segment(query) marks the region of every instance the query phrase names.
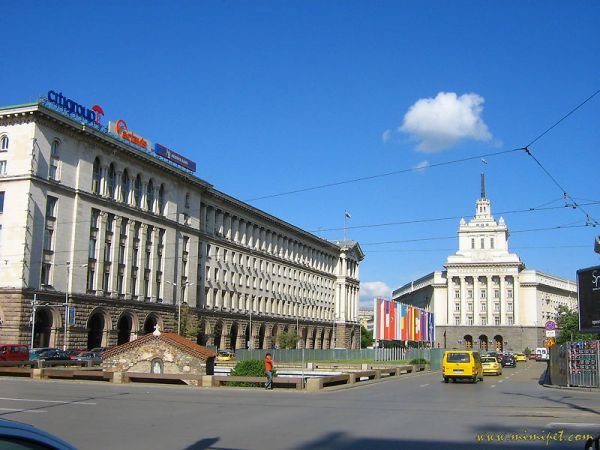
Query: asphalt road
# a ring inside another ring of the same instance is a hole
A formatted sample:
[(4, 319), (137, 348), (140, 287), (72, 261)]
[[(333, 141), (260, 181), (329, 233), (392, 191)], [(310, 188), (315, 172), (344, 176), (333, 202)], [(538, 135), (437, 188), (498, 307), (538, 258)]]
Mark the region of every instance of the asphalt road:
[(461, 383), (443, 383), (439, 372), (401, 376), (397, 379), (330, 392), (308, 393), (274, 390), (227, 388), (216, 389), (150, 385), (114, 385), (95, 382), (45, 381), (0, 377), (0, 416), (38, 426), (65, 439), (82, 450), (215, 449), (361, 449), (517, 449), (584, 449), (583, 433), (600, 434), (600, 392), (545, 388), (538, 383), (544, 367), (544, 363), (526, 362), (513, 369), (506, 369), (501, 377), (486, 376), (485, 381), (477, 384)]

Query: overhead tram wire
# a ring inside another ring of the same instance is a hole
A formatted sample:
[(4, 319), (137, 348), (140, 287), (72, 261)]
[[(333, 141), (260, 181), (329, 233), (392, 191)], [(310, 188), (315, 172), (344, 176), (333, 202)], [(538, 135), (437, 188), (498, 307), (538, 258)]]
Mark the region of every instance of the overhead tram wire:
[(575, 199), (568, 194), (568, 192), (550, 173), (533, 154), (530, 147), (561, 123), (595, 97), (600, 93), (600, 89), (598, 89), (587, 98), (549, 127), (544, 132), (539, 135), (528, 144), (522, 148), (536, 163), (542, 170), (562, 192), (565, 200), (569, 199), (571, 201), (574, 208), (579, 210), (586, 215), (587, 226), (588, 225), (595, 227), (600, 225), (600, 223), (579, 205)]
[[(421, 219), (375, 224), (360, 225), (348, 226), (347, 229), (364, 229), (402, 225), (410, 225), (422, 223), (429, 223), (450, 220), (459, 220), (462, 218), (473, 218), (475, 215), (469, 214), (470, 215), (452, 216), (437, 218)], [(496, 215), (506, 215), (526, 213), (546, 211), (562, 209), (570, 205), (560, 205), (562, 206), (542, 207), (534, 207), (525, 209), (501, 211), (494, 214)], [(322, 228), (318, 230), (309, 230), (309, 232), (314, 233), (318, 231), (321, 232), (338, 231), (344, 229), (340, 227), (335, 227), (326, 229)], [(582, 205), (600, 205), (600, 201), (593, 201)]]
[[(401, 240), (384, 241), (378, 242), (374, 242), (360, 243), (361, 247), (390, 244), (403, 243), (423, 242), (427, 241), (440, 240), (456, 239), (456, 235), (451, 236), (435, 237), (420, 238)], [(549, 227), (536, 228), (519, 230), (513, 230), (509, 233), (514, 234), (532, 232), (546, 231), (550, 231), (577, 228), (583, 228), (588, 225), (583, 225), (560, 225)]]
[[(319, 185), (273, 194), (243, 200), (249, 202), (285, 196), (300, 193), (328, 188), (343, 185), (349, 184), (397, 175), (405, 173), (416, 172), (422, 171), (424, 168), (409, 168), (390, 172), (335, 182)], [(464, 158), (437, 163), (429, 165), (426, 169), (462, 163), (473, 160), (479, 160), (482, 158), (488, 158), (505, 154), (516, 152), (523, 150), (522, 148), (514, 148), (516, 149), (507, 150)]]

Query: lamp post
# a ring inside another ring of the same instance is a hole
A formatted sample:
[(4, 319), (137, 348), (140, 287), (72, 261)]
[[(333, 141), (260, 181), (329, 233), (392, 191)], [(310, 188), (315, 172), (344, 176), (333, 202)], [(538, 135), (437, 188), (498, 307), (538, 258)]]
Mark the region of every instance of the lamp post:
[(66, 353), (67, 347), (67, 336), (69, 317), (69, 291), (70, 269), (70, 263), (69, 261), (66, 262), (67, 274), (65, 293), (65, 300), (64, 304), (65, 310), (64, 336), (63, 349)]

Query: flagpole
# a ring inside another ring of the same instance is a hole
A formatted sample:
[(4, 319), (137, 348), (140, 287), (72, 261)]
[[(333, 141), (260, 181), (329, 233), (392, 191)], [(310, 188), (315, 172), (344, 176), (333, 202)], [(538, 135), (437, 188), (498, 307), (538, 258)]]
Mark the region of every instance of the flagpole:
[(346, 233), (347, 223), (346, 225), (347, 221), (347, 214), (348, 213), (344, 212), (344, 242), (346, 239)]

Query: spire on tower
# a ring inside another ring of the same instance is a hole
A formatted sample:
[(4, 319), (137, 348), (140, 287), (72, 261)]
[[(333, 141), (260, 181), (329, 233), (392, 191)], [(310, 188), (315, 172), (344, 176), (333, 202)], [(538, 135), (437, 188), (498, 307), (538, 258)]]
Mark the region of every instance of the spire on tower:
[(484, 199), (486, 198), (485, 191), (485, 177), (484, 173), (481, 173), (481, 198)]

